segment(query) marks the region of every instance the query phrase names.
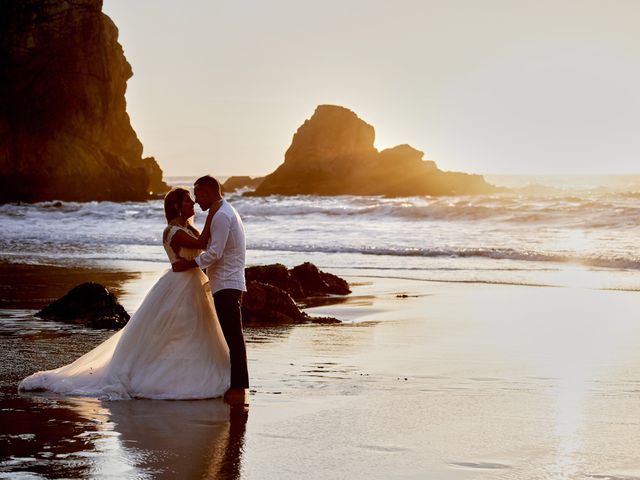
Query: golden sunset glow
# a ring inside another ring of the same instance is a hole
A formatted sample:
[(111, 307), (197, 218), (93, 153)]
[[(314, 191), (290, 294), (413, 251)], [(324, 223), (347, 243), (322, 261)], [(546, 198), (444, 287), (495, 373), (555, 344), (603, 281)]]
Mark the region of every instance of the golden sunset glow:
[(640, 0), (188, 0), (0, 0), (0, 272), (0, 478), (154, 478), (242, 480), (411, 479), (464, 480), (640, 480), (640, 15)]
[(316, 4), (286, 0), (271, 2), (189, 2), (189, 9), (172, 2), (105, 0), (103, 9), (118, 24), (121, 42), (134, 71), (127, 93), (130, 116), (148, 155), (154, 155), (168, 175), (196, 175), (204, 171), (222, 175), (263, 175), (272, 171), (280, 162), (295, 130), (321, 103), (347, 106), (377, 128), (376, 147), (383, 149), (406, 143), (426, 153), (426, 158), (436, 160), (443, 169), (476, 173), (551, 173), (556, 174), (637, 173), (640, 154), (637, 86), (640, 81), (640, 33), (634, 20), (640, 15), (639, 2), (560, 1), (514, 2), (504, 0), (447, 2), (438, 0), (389, 2), (364, 0), (326, 1)]

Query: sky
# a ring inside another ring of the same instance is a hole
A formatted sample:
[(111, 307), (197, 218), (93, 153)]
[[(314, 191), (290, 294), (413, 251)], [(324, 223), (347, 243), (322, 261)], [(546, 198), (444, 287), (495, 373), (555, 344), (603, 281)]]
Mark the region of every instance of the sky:
[(640, 0), (384, 0), (185, 0), (104, 0), (103, 10), (119, 28), (119, 40), (134, 71), (127, 88), (128, 113), (148, 156), (154, 156), (166, 175), (266, 175), (282, 163), (295, 131), (321, 103), (345, 106), (375, 128), (378, 150), (406, 143), (422, 151), (442, 169), (484, 174), (601, 174), (640, 173)]

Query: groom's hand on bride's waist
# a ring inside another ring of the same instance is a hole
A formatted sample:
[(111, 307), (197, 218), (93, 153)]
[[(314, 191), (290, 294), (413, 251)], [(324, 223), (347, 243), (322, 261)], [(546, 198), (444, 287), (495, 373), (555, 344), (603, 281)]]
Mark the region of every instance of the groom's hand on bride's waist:
[(175, 272), (182, 272), (198, 266), (195, 260), (188, 260), (182, 259), (172, 263), (172, 270)]

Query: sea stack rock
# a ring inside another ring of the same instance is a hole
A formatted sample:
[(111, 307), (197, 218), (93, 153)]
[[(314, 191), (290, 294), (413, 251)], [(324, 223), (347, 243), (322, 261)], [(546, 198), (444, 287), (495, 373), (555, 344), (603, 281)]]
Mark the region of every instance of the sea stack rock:
[(284, 163), (272, 173), (267, 175), (255, 191), (254, 195), (268, 195), (273, 194), (292, 195), (303, 194), (332, 195), (349, 193), (351, 183), (357, 181), (358, 173), (367, 169), (368, 165), (375, 161), (378, 153), (374, 147), (375, 131), (373, 127), (362, 120), (352, 111), (343, 107), (328, 105), (319, 105), (310, 119), (305, 121), (293, 136), (292, 142), (285, 154)]
[(311, 118), (305, 121), (295, 134), (291, 145), (285, 155), (284, 163), (266, 177), (251, 195), (261, 196), (274, 194), (287, 195), (309, 194), (322, 195), (381, 195), (394, 196), (471, 194), (492, 193), (499, 190), (486, 182), (482, 176), (439, 170), (435, 162), (423, 160), (424, 153), (408, 145), (400, 145), (380, 152), (374, 147), (375, 131), (373, 127), (358, 117), (353, 111), (340, 106), (322, 105), (317, 107)]
[(226, 193), (233, 192), (239, 189), (244, 188), (256, 189), (262, 182), (264, 177), (237, 176), (231, 176), (226, 180), (222, 186), (222, 190)]
[(169, 189), (162, 179), (162, 172), (153, 157), (142, 158), (143, 147), (131, 125), (126, 109), (125, 93), (127, 80), (132, 76), (132, 70), (118, 41), (118, 30), (112, 21), (102, 13), (102, 0), (76, 0), (72, 2), (61, 0), (10, 0), (0, 2), (0, 138), (0, 202), (16, 201), (67, 200), (85, 201), (94, 200), (143, 200)]

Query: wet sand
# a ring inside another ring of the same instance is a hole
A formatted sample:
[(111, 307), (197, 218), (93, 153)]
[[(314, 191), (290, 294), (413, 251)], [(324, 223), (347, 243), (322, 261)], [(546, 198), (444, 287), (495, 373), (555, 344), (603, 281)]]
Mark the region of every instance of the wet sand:
[(123, 285), (140, 277), (140, 273), (122, 270), (113, 270), (107, 271), (96, 268), (63, 267), (57, 266), (14, 264), (0, 262), (0, 309), (40, 309), (63, 295), (76, 285), (86, 282), (95, 282), (103, 284), (119, 297), (124, 293)]
[[(19, 307), (2, 309), (0, 408), (0, 478), (28, 478), (28, 472), (50, 478), (327, 478), (431, 478), (446, 479), (601, 478), (624, 479), (640, 478), (638, 415), (640, 411), (640, 293), (583, 289), (440, 283), (349, 277), (354, 292), (345, 303), (309, 309), (310, 314), (337, 316), (345, 322), (339, 325), (310, 325), (246, 330), (252, 387), (249, 409), (231, 407), (218, 400), (178, 402), (132, 400), (119, 402), (16, 393), (14, 384), (28, 372), (68, 362), (112, 334), (41, 323), (30, 316), (37, 307), (24, 300)], [(131, 304), (140, 298), (161, 272), (149, 270), (115, 282)], [(39, 283), (48, 286), (47, 271), (41, 271)]]

